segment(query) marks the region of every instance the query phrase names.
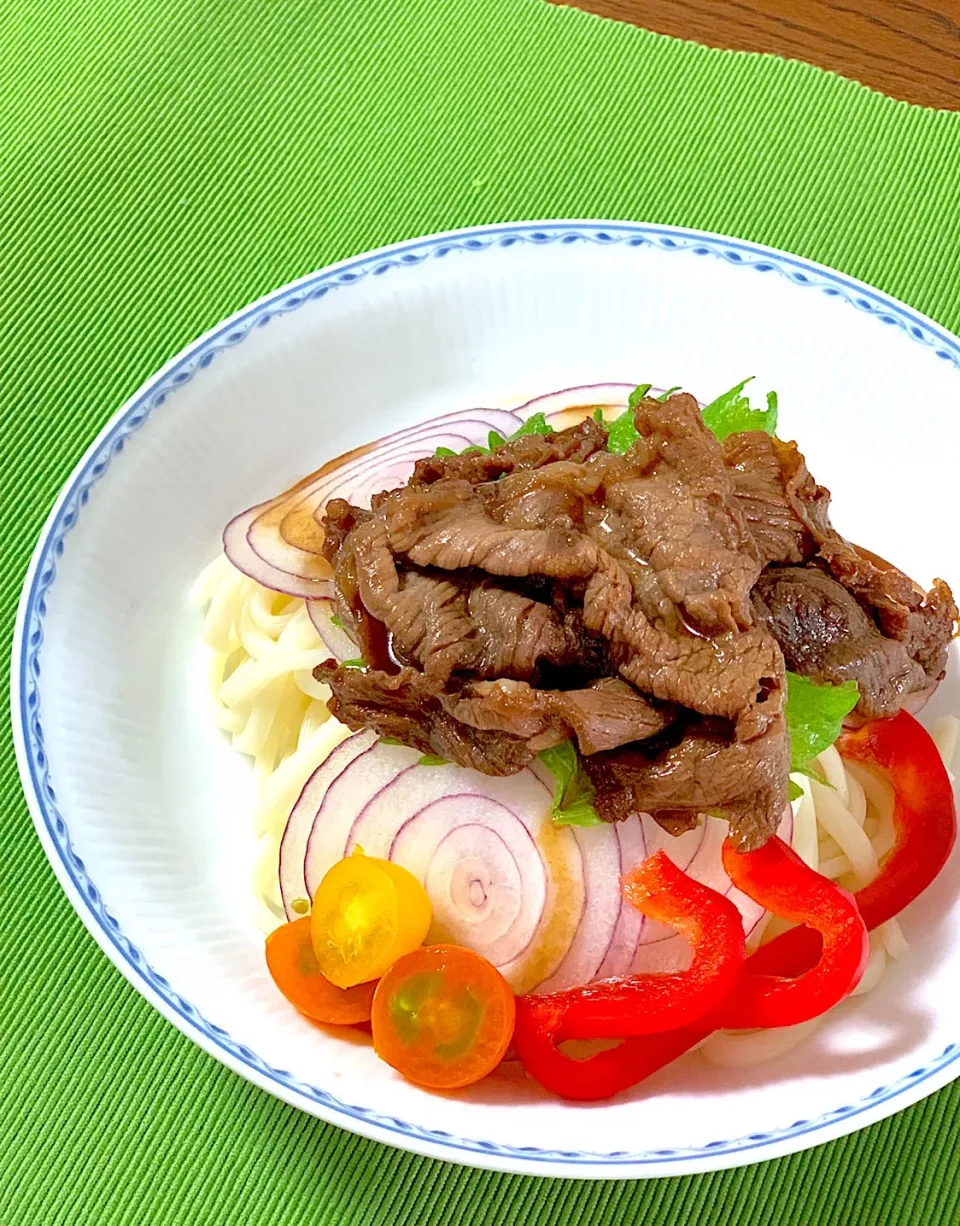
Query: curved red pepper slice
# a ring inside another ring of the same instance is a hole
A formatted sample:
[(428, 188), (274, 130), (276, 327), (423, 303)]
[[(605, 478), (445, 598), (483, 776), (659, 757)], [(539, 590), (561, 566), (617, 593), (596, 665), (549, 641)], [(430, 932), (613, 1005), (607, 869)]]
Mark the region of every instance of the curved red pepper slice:
[(738, 1029), (789, 1026), (815, 1018), (845, 998), (861, 979), (869, 954), (869, 937), (852, 894), (808, 867), (795, 852), (775, 836), (756, 851), (740, 853), (728, 837), (723, 846), (723, 866), (736, 887), (768, 910), (792, 922), (806, 925), (820, 935), (821, 949), (815, 964), (796, 976), (763, 971), (750, 960), (735, 990), (722, 1002), (712, 1019), (718, 1028)]
[(620, 1038), (674, 1030), (711, 1012), (729, 993), (743, 971), (744, 940), (741, 916), (732, 901), (688, 877), (660, 851), (623, 879), (623, 895), (649, 918), (662, 920), (686, 935), (694, 949), (693, 961), (688, 971), (672, 974), (643, 974), (538, 997), (519, 997), (514, 1042), (518, 1055), (530, 1073), (548, 1088), (566, 1097), (584, 1099), (609, 1096), (637, 1080), (635, 1063), (638, 1052), (631, 1048), (626, 1066), (622, 1048), (603, 1052), (581, 1061), (562, 1053), (557, 1046), (566, 1039)]
[[(553, 1038), (537, 1028), (538, 1018), (533, 1014), (521, 1023), (526, 1030), (522, 1039), (520, 1024), (514, 1033), (515, 1047), (525, 1067), (544, 1087), (566, 1099), (580, 1101), (595, 1101), (609, 1098), (633, 1086), (672, 1062), (711, 1033), (713, 1024), (700, 1023), (654, 1035), (628, 1038), (617, 1046), (580, 1060), (568, 1056), (558, 1049)], [(518, 1023), (522, 1011), (518, 1008)]]
[[(894, 846), (881, 861), (877, 877), (853, 896), (869, 932), (898, 914), (933, 882), (946, 861), (956, 839), (957, 823), (953, 789), (933, 739), (914, 717), (902, 711), (894, 718), (873, 720), (854, 731), (844, 732), (836, 744), (842, 757), (880, 767), (887, 773), (895, 793), (893, 820), (896, 833)], [(817, 963), (822, 945), (819, 932), (806, 926), (789, 930), (752, 954), (747, 964), (756, 970), (781, 975), (799, 975)]]
[(730, 900), (686, 875), (661, 851), (622, 879), (622, 896), (649, 919), (662, 921), (687, 938), (694, 952), (690, 968), (679, 973), (647, 973), (591, 984), (536, 998), (541, 1009), (552, 1008), (562, 1020), (563, 1038), (619, 1038), (674, 1029), (706, 1014), (728, 994), (741, 974), (744, 958), (744, 936), (740, 912)]
[(894, 821), (896, 842), (882, 861), (877, 877), (856, 893), (857, 905), (868, 928), (872, 930), (898, 914), (933, 882), (946, 861), (956, 839), (957, 823), (953, 788), (935, 743), (919, 722), (906, 712), (900, 712), (895, 718), (873, 720), (857, 730), (843, 733), (836, 745), (842, 757), (879, 767), (887, 773), (895, 793)]

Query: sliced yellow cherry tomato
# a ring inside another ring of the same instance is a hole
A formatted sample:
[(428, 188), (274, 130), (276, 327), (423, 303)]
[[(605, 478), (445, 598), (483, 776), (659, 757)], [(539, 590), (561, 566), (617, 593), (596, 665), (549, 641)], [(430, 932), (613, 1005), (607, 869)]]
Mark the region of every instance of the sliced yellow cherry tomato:
[(311, 919), (312, 942), (321, 973), (333, 984), (343, 989), (378, 978), (400, 957), (421, 945), (430, 926), (432, 915), (429, 899), (422, 885), (409, 871), (396, 864), (356, 852), (334, 865), (321, 881), (313, 900)]
[(312, 946), (310, 918), (305, 917), (280, 926), (266, 938), (266, 957), (268, 969), (277, 986), (290, 1003), (311, 1020), (328, 1024), (349, 1025), (369, 1021), (375, 983), (364, 983), (345, 990), (330, 983), (320, 972)]

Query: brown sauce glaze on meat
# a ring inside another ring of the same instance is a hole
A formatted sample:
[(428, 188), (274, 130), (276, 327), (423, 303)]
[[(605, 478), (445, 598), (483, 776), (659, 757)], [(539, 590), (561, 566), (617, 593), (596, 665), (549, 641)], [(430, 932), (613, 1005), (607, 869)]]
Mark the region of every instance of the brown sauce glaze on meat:
[(332, 686), (331, 712), (352, 728), (370, 728), (418, 749), (495, 776), (516, 773), (543, 751), (571, 737), (576, 742), (607, 821), (645, 810), (674, 832), (717, 810), (727, 816), (739, 847), (758, 847), (776, 829), (786, 800), (790, 751), (783, 713), (785, 667), (825, 682), (857, 680), (865, 718), (921, 704), (941, 677), (957, 612), (950, 590), (940, 580), (926, 593), (895, 568), (844, 540), (829, 524), (829, 492), (816, 484), (796, 446), (753, 431), (715, 440), (691, 395), (641, 400), (633, 415), (639, 438), (623, 456), (606, 451), (606, 427), (591, 420), (552, 435), (517, 438), (492, 452), (420, 460), (407, 486), (375, 495), (369, 512), (334, 499), (326, 510), (324, 553), (333, 566), (340, 616), (361, 647), (366, 670), (323, 664), (315, 674)]

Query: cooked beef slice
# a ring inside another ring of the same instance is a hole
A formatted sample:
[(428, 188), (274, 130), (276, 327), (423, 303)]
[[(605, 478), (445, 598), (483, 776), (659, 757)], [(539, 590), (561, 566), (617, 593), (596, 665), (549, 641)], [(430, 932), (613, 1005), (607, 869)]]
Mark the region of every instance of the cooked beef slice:
[(571, 691), (549, 691), (536, 689), (521, 681), (502, 680), (477, 682), (467, 686), (461, 694), (442, 698), (443, 705), (456, 719), (478, 729), (503, 731), (531, 740), (539, 750), (576, 736), (582, 754), (591, 754), (655, 735), (668, 726), (675, 716), (671, 708), (651, 701), (625, 682), (612, 678), (603, 678), (582, 689)]
[(313, 675), (331, 687), (334, 696), (328, 701), (331, 714), (353, 730), (372, 728), (384, 737), (395, 739), (413, 748), (489, 775), (499, 776), (517, 773), (535, 757), (537, 752), (524, 740), (502, 732), (477, 730), (461, 723), (445, 712), (439, 701), (440, 689), (416, 669), (407, 667), (392, 675), (376, 669), (346, 668), (331, 660), (319, 665)]
[(323, 555), (330, 564), (335, 566), (345, 540), (352, 529), (371, 518), (371, 512), (354, 506), (342, 498), (334, 498), (327, 503), (322, 521), (324, 536), (322, 548)]
[(733, 483), (717, 439), (704, 425), (694, 397), (679, 393), (666, 401), (642, 400), (635, 410), (635, 422), (640, 438), (624, 456), (599, 456), (591, 463), (602, 475), (602, 502), (587, 519), (587, 532), (604, 550), (619, 561), (631, 578), (637, 602), (650, 620), (673, 617), (674, 612), (696, 632), (711, 635), (750, 628), (753, 619), (748, 595), (760, 569), (755, 546), (734, 499)]
[(595, 494), (601, 482), (601, 471), (595, 463), (577, 463), (570, 461), (558, 461), (537, 470), (513, 472), (496, 481), (479, 485), (477, 489), (490, 516), (499, 523), (518, 528), (539, 528), (560, 527), (575, 532), (583, 527), (585, 500)]
[(730, 821), (732, 836), (740, 850), (751, 850), (760, 846), (776, 831), (786, 803), (789, 762), (789, 742), (783, 717), (776, 717), (761, 736), (751, 741), (736, 740), (708, 721), (688, 729), (678, 741), (657, 752), (646, 751), (642, 745), (625, 747), (583, 758), (583, 765), (595, 787), (598, 812), (608, 820), (623, 820), (631, 814), (646, 811), (672, 833), (693, 826), (700, 815), (718, 811)]
[(698, 712), (736, 720), (748, 715), (751, 721), (749, 735), (756, 735), (755, 717), (758, 704), (764, 704), (764, 714), (773, 719), (780, 710), (784, 668), (781, 654), (771, 634), (758, 625), (745, 632), (729, 632), (712, 638), (691, 633), (682, 626), (673, 632), (653, 624), (633, 602), (631, 582), (618, 562), (606, 557), (588, 585), (584, 597), (584, 617), (587, 627), (609, 640), (611, 658), (624, 678), (659, 700), (677, 703)]
[(555, 609), (517, 592), (500, 589), (488, 580), (471, 584), (442, 572), (400, 571), (386, 543), (386, 528), (378, 517), (361, 523), (344, 542), (341, 558), (352, 553), (356, 575), (356, 588), (364, 610), (381, 623), (390, 637), (390, 653), (402, 663), (417, 663), (427, 675), (445, 682), (455, 670), (469, 669), (479, 677), (532, 678), (539, 663), (575, 664), (579, 641), (573, 626), (568, 630)]
[(782, 442), (760, 430), (730, 434), (723, 442), (723, 455), (733, 482), (734, 500), (755, 543), (761, 564), (778, 563), (803, 563), (815, 553), (817, 546), (809, 526), (812, 522), (825, 520), (830, 493), (814, 482), (795, 443)]
[(451, 570), (478, 568), (494, 575), (520, 577), (532, 574), (567, 580), (586, 579), (596, 566), (597, 548), (585, 535), (557, 526), (542, 528), (517, 528), (493, 521), (479, 500), (447, 502), (445, 484), (413, 488), (397, 492), (382, 508), (390, 547), (413, 565)]
[(955, 633), (958, 609), (950, 589), (942, 579), (935, 579), (930, 591), (926, 592), (894, 566), (866, 550), (835, 535), (821, 544), (819, 553), (837, 580), (871, 610), (883, 634), (903, 644), (909, 656), (922, 667), (933, 689), (945, 673), (949, 643)]
[(495, 480), (507, 473), (536, 469), (561, 460), (581, 463), (594, 453), (606, 449), (607, 433), (603, 425), (592, 420), (586, 420), (571, 428), (548, 435), (529, 435), (501, 445), (490, 455), (474, 453), (459, 456), (427, 457), (417, 462), (409, 485), (424, 485), (452, 478), (463, 480), (476, 484)]
[(487, 581), (481, 581), (468, 590), (467, 609), (478, 647), (472, 669), (478, 677), (525, 679), (533, 678), (545, 663), (563, 667), (575, 666), (579, 642), (574, 627), (568, 627), (553, 608), (520, 593), (502, 589)]
[(884, 636), (853, 595), (829, 575), (815, 566), (773, 568), (764, 572), (753, 590), (755, 613), (777, 639), (789, 670), (833, 685), (854, 679), (861, 693), (856, 713), (868, 719), (894, 714), (914, 696), (929, 691), (929, 680), (920, 665), (910, 657), (903, 643)]

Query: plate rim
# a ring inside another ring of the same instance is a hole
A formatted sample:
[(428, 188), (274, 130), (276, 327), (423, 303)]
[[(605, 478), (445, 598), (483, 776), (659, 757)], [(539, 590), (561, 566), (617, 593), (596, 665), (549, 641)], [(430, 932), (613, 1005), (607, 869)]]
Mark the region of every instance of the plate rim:
[(252, 331), (331, 292), (401, 267), (413, 268), (456, 251), (473, 253), (525, 244), (535, 247), (581, 244), (645, 246), (718, 258), (740, 268), (777, 273), (799, 288), (815, 288), (898, 329), (960, 370), (960, 341), (935, 321), (882, 291), (827, 266), (763, 244), (701, 230), (645, 222), (559, 219), (503, 223), (444, 231), (375, 248), (322, 267), (268, 293), (213, 326), (162, 365), (105, 423), (67, 478), (44, 523), (27, 568), (17, 612), (11, 654), (11, 717), (18, 770), (34, 827), (63, 890), (88, 931), (132, 986), (189, 1039), (247, 1080), (296, 1107), (361, 1135), (432, 1157), (517, 1173), (607, 1178), (640, 1177), (696, 1173), (773, 1158), (828, 1141), (893, 1114), (960, 1076), (960, 1044), (952, 1043), (926, 1065), (844, 1107), (769, 1132), (724, 1139), (703, 1146), (657, 1150), (596, 1152), (519, 1147), (455, 1136), (347, 1103), (270, 1065), (205, 1018), (148, 964), (141, 951), (124, 935), (72, 847), (68, 825), (59, 810), (43, 743), (38, 661), (43, 642), (44, 596), (56, 580), (58, 559), (88, 497), (126, 441), (177, 390), (214, 361), (218, 353), (242, 343)]

